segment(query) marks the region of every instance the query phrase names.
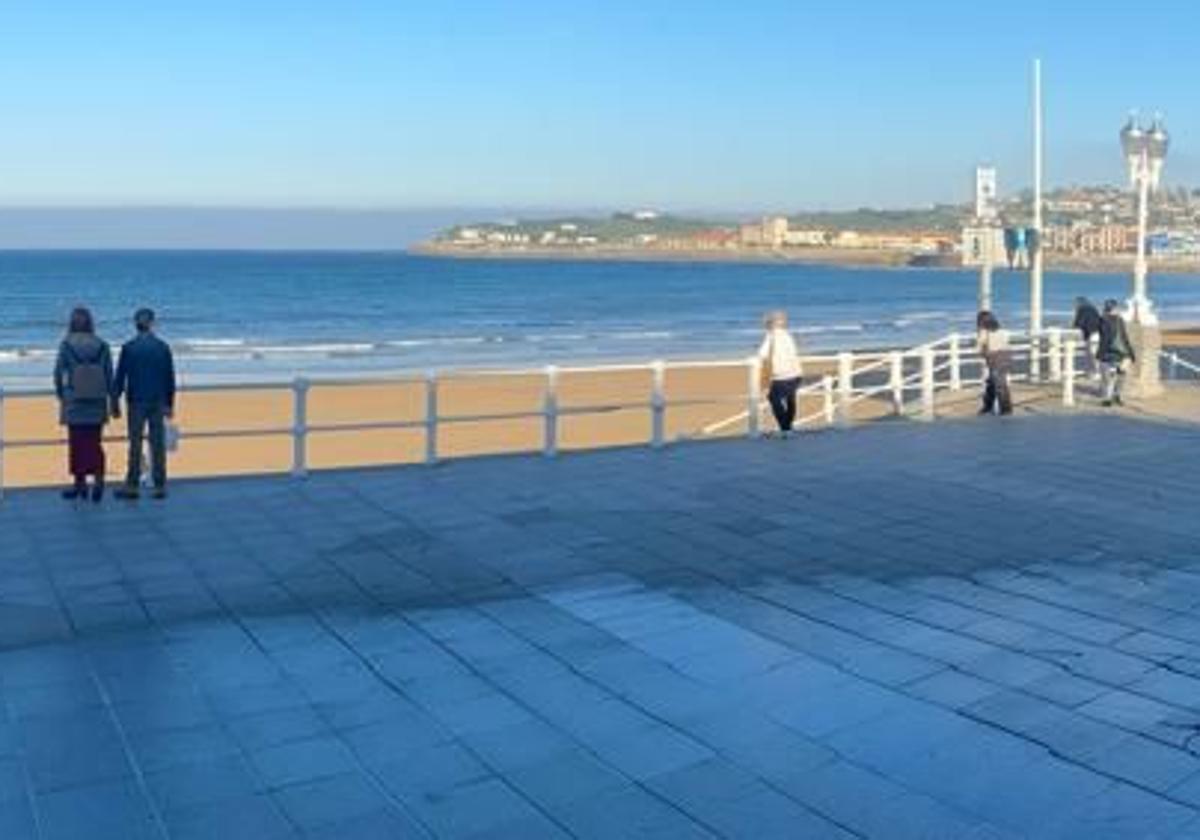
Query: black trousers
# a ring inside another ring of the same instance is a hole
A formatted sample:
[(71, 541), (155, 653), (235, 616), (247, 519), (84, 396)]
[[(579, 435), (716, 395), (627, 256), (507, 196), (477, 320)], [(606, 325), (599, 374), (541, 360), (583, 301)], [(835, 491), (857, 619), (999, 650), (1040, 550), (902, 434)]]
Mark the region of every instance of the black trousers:
[(143, 445), (147, 432), (150, 446), (152, 478), (155, 488), (163, 488), (166, 483), (165, 414), (163, 405), (148, 405), (128, 404), (127, 412), (129, 452), (126, 484), (130, 487), (137, 487), (140, 482), (142, 471)]
[(790, 431), (794, 424), (797, 408), (796, 393), (800, 383), (799, 377), (786, 380), (777, 380), (772, 382), (768, 394), (768, 400), (777, 423), (781, 431)]
[(998, 403), (999, 413), (1009, 415), (1012, 411), (1012, 404), (1009, 383), (1008, 369), (989, 369), (983, 397), (983, 411), (990, 414)]

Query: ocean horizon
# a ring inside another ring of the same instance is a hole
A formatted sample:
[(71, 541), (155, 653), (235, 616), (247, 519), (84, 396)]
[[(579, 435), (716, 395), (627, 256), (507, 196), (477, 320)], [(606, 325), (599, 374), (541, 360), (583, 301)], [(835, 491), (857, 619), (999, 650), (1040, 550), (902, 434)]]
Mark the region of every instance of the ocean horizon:
[[(479, 259), (455, 260), (392, 251), (130, 250), (52, 251), (0, 251), (0, 385), (19, 387), (46, 385), (68, 312), (76, 304), (92, 308), (102, 335), (115, 345), (128, 337), (130, 314), (141, 305), (159, 312), (162, 334), (174, 345), (185, 382), (283, 378), (303, 374), (379, 374), (402, 371), (685, 359), (743, 358), (756, 349), (761, 313), (779, 307), (791, 313), (794, 331), (807, 351), (909, 346), (955, 331), (972, 331), (978, 274), (972, 270), (871, 268), (797, 264)], [(1075, 295), (1124, 298), (1129, 293), (1129, 275), (1050, 272), (1046, 274), (1046, 324), (1067, 325)], [(1165, 322), (1200, 322), (1200, 275), (1151, 276), (1151, 293)], [(1006, 326), (1023, 329), (1028, 315), (1028, 273), (995, 271), (995, 308)]]

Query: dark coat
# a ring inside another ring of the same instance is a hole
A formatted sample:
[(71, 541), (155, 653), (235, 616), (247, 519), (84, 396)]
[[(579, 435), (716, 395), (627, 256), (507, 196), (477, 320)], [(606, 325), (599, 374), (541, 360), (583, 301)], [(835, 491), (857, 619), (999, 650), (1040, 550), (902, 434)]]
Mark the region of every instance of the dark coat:
[(124, 394), (130, 404), (146, 407), (159, 407), (173, 409), (176, 389), (176, 379), (172, 352), (168, 344), (150, 332), (145, 332), (125, 343), (122, 348), (117, 368), (115, 385), (113, 391), (114, 398), (119, 398)]
[(71, 333), (60, 344), (54, 372), (54, 385), (60, 408), (60, 424), (67, 426), (88, 426), (103, 425), (109, 420), (109, 402), (108, 398), (94, 399), (81, 399), (74, 396), (71, 385), (73, 372), (79, 364), (98, 364), (103, 368), (108, 391), (112, 389), (114, 378), (111, 350), (106, 342), (91, 334)]
[(1098, 309), (1090, 303), (1080, 306), (1076, 311), (1073, 326), (1081, 332), (1084, 339), (1089, 340), (1094, 335), (1101, 331), (1102, 317)]
[(1124, 319), (1116, 311), (1103, 316), (1100, 327), (1100, 337), (1097, 355), (1099, 361), (1111, 364), (1119, 364), (1126, 360), (1135, 360), (1135, 354), (1129, 337)]

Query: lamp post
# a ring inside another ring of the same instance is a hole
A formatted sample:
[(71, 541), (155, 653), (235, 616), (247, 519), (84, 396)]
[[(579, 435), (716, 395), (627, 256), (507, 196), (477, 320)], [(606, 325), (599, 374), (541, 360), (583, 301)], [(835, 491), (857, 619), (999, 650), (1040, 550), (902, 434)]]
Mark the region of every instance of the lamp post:
[(1143, 396), (1151, 396), (1161, 391), (1158, 356), (1161, 349), (1161, 336), (1147, 289), (1147, 235), (1150, 192), (1158, 189), (1170, 139), (1160, 117), (1156, 117), (1149, 128), (1139, 125), (1136, 116), (1132, 115), (1120, 133), (1121, 146), (1126, 160), (1131, 185), (1137, 193), (1137, 237), (1132, 296), (1128, 302), (1128, 315), (1137, 358), (1132, 379), (1133, 390)]

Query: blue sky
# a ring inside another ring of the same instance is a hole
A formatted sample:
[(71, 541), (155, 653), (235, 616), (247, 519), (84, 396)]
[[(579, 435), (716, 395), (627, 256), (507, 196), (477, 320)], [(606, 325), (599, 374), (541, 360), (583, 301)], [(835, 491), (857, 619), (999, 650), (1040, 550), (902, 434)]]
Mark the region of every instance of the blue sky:
[(1123, 176), (1115, 132), (1132, 105), (1166, 112), (1175, 141), (1166, 176), (1173, 183), (1200, 183), (1197, 30), (1200, 12), (1186, 2), (1159, 2), (1152, 39), (1133, 40), (1133, 3), (1055, 2), (960, 3), (653, 0), (634, 1), (277, 0), (4, 0), (0, 25), (0, 205), (143, 204), (395, 207), (602, 207), (631, 206), (735, 210), (907, 205), (968, 198), (972, 165), (985, 159), (999, 165), (1002, 193), (1029, 184), (1028, 59), (1041, 55), (1046, 79), (1048, 178), (1054, 183), (1117, 181)]

